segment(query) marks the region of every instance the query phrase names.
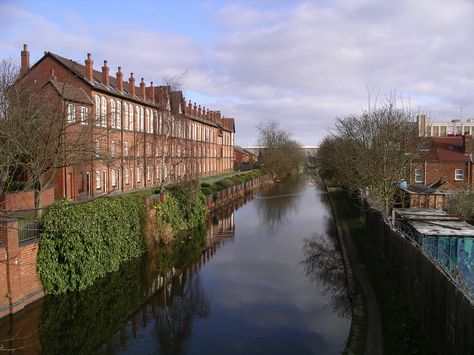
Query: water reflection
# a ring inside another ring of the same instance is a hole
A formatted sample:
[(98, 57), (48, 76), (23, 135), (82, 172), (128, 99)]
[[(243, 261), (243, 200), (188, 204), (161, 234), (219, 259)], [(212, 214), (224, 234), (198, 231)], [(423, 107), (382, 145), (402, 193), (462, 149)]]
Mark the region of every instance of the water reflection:
[(262, 192), (257, 199), (257, 209), (259, 220), (261, 225), (266, 225), (271, 230), (281, 225), (285, 220), (287, 216), (290, 212), (296, 214), (298, 211), (298, 201), (300, 198), (300, 194), (306, 183), (305, 179), (297, 175), (291, 175), (282, 183), (276, 183), (270, 188)]
[(335, 241), (321, 234), (316, 234), (310, 238), (305, 239), (304, 244), (304, 250), (305, 258), (302, 263), (307, 277), (311, 282), (319, 284), (324, 295), (328, 296), (330, 300), (330, 304), (334, 312), (340, 317), (349, 318), (351, 314), (351, 305), (347, 293), (347, 288), (346, 275), (342, 259), (338, 245)]

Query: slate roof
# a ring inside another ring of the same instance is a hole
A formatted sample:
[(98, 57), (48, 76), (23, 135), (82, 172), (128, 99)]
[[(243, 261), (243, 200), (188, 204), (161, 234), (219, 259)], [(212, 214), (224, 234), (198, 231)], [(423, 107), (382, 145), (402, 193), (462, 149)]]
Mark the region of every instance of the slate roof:
[(67, 100), (84, 104), (93, 105), (93, 102), (87, 94), (82, 88), (76, 86), (61, 82), (56, 79), (50, 79), (47, 84), (51, 84), (58, 93), (62, 97)]

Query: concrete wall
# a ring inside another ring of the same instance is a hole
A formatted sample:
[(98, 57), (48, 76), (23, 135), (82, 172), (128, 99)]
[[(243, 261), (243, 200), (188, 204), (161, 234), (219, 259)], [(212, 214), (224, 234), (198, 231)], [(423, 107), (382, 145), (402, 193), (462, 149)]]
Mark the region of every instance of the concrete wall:
[(424, 252), (410, 241), (391, 229), (380, 213), (370, 210), (366, 215), (366, 223), (369, 231), (369, 235), (378, 250), (392, 270), (399, 286), (400, 293), (409, 305), (413, 313), (420, 322), (434, 349), (440, 354), (474, 354), (474, 338), (471, 333), (474, 328), (474, 309), (473, 304), (469, 298), (451, 279), (441, 268), (428, 258)]

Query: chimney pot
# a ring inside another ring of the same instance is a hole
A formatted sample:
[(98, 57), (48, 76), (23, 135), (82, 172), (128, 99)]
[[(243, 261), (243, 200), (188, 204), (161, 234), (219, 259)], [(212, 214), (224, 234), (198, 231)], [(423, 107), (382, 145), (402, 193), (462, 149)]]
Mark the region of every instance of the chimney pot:
[(30, 54), (28, 50), (27, 49), (27, 44), (24, 44), (23, 47), (23, 51), (21, 51), (21, 66), (20, 71), (21, 75), (22, 75), (26, 74), (29, 70), (30, 66)]
[(86, 72), (85, 73), (86, 79), (90, 81), (91, 82), (93, 82), (93, 61), (90, 53), (87, 53), (87, 58), (85, 61)]
[(119, 65), (116, 75), (116, 82), (117, 90), (121, 91), (122, 93), (123, 89), (123, 73), (121, 72), (121, 68)]
[(106, 86), (107, 88), (109, 85), (109, 68), (107, 65), (107, 60), (104, 60), (104, 64), (102, 68), (102, 84)]
[(141, 79), (140, 86), (140, 97), (143, 99), (147, 98), (146, 97), (146, 89), (145, 84), (143, 76)]
[(129, 88), (130, 94), (133, 98), (135, 95), (135, 80), (133, 74), (133, 73), (130, 74), (129, 83)]

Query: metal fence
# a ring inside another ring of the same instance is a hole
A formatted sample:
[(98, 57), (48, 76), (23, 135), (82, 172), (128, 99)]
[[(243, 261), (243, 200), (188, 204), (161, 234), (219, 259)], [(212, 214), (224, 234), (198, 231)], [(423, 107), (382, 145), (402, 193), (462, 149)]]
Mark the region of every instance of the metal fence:
[(20, 243), (28, 241), (34, 239), (38, 238), (40, 233), (40, 228), (39, 223), (38, 223), (34, 221), (22, 219), (18, 219), (18, 231), (19, 241)]

